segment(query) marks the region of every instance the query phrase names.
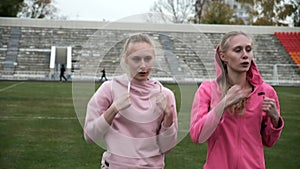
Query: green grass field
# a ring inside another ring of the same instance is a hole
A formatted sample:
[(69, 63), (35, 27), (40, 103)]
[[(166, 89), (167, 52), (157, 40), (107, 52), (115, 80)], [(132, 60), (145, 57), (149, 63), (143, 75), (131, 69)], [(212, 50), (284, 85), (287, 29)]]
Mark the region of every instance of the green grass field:
[[(94, 144), (87, 144), (84, 140), (81, 126), (75, 112), (72, 97), (72, 83), (46, 82), (26, 82), (0, 81), (0, 169), (95, 169), (99, 168), (99, 162), (103, 149)], [(285, 127), (280, 140), (274, 147), (265, 149), (266, 164), (268, 169), (300, 169), (300, 148), (299, 144), (300, 138), (300, 87), (276, 87), (281, 104), (281, 111), (285, 121)], [(166, 156), (166, 169), (200, 169), (205, 161), (206, 151), (206, 144), (196, 145), (191, 142), (188, 134), (175, 148), (171, 153)], [(176, 86), (168, 85), (172, 90), (176, 90)], [(194, 96), (192, 92), (191, 98)]]

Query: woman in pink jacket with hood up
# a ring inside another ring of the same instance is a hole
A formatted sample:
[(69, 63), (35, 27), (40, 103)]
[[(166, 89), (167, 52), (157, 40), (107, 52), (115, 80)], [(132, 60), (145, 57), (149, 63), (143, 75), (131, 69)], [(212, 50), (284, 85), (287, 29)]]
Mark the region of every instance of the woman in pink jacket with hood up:
[(221, 42), (217, 47), (215, 55), (215, 59), (217, 76), (216, 80), (202, 83), (195, 94), (191, 114), (190, 131), (190, 135), (194, 143), (200, 143), (207, 142), (208, 146), (206, 161), (203, 169), (265, 169), (264, 152), (264, 146), (270, 147), (274, 145), (280, 137), (284, 124), (283, 118), (280, 115), (280, 107), (276, 91), (269, 85), (264, 82), (253, 59), (253, 45), (249, 36), (242, 32), (234, 32), (236, 31), (225, 34)]
[(126, 40), (121, 57), (121, 65), (126, 74), (114, 77), (112, 80), (104, 82), (92, 97), (88, 103), (84, 129), (84, 136), (87, 142), (92, 143), (104, 140), (107, 149), (102, 156), (101, 165), (102, 169), (164, 169), (164, 156), (176, 145), (178, 127), (175, 97), (172, 91), (165, 87), (156, 80), (148, 79), (154, 64), (156, 53), (154, 40), (147, 34), (137, 34), (131, 36)]

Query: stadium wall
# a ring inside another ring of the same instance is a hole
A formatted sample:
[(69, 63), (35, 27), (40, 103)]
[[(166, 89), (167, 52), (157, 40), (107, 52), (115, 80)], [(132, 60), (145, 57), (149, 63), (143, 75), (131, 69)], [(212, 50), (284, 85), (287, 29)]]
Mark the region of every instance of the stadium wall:
[(255, 58), (261, 72), (265, 80), (275, 85), (300, 85), (299, 68), (294, 63), (289, 56), (274, 34), (276, 32), (299, 32), (300, 28), (290, 27), (256, 26), (233, 25), (179, 24), (124, 23), (119, 22), (64, 21), (9, 18), (0, 18), (0, 31), (1, 35), (0, 50), (0, 80), (47, 80), (53, 81), (58, 80), (58, 71), (61, 64), (63, 63), (67, 65), (67, 75), (70, 80), (97, 80), (101, 75), (100, 69), (106, 68), (108, 76), (112, 76), (121, 72), (119, 64), (119, 53), (124, 39), (131, 34), (139, 32), (145, 32), (149, 33), (160, 42), (161, 48), (172, 47), (168, 54), (165, 53), (158, 56), (159, 63), (157, 71), (154, 71), (153, 76), (160, 80), (168, 82), (181, 81), (195, 81), (200, 82), (214, 77), (213, 55), (215, 47), (224, 33), (231, 31), (243, 31), (251, 35), (256, 44), (255, 54)]

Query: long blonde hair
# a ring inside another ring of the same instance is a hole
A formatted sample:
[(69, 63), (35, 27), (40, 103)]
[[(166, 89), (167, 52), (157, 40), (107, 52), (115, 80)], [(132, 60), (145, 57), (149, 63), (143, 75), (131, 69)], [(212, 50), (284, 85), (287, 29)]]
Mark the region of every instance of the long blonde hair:
[[(230, 80), (228, 76), (227, 66), (225, 62), (220, 59), (220, 57), (218, 57), (215, 59), (221, 68), (222, 72), (221, 76), (217, 78), (217, 81), (220, 87), (222, 92), (221, 97), (223, 98), (227, 93), (230, 88), (234, 85)], [(225, 52), (228, 50), (229, 46), (229, 42), (231, 38), (236, 36), (239, 35), (243, 35), (247, 37), (251, 40), (251, 43), (253, 43), (251, 38), (245, 33), (240, 31), (233, 31), (225, 34), (221, 40), (217, 51), (219, 56), (221, 52)], [(244, 114), (245, 104), (246, 106), (247, 99), (242, 99), (242, 100), (228, 108), (228, 112), (233, 115), (235, 114), (242, 115)]]

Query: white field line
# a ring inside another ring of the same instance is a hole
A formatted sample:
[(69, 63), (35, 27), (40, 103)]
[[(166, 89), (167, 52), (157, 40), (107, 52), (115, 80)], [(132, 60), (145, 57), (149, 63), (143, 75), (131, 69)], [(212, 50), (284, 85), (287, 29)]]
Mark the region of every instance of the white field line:
[(0, 119), (5, 120), (16, 120), (20, 119), (25, 120), (31, 120), (36, 119), (40, 120), (38, 119), (45, 120), (43, 119), (50, 120), (76, 120), (79, 118), (75, 117), (58, 117), (42, 116), (27, 117), (13, 116), (0, 116)]
[(300, 96), (300, 95), (296, 94), (292, 94), (287, 92), (280, 92), (279, 94), (289, 97), (294, 97), (299, 98)]
[(20, 85), (24, 83), (25, 82), (20, 82), (13, 84), (4, 88), (0, 89), (0, 92), (2, 92), (10, 89), (17, 86), (18, 85)]

